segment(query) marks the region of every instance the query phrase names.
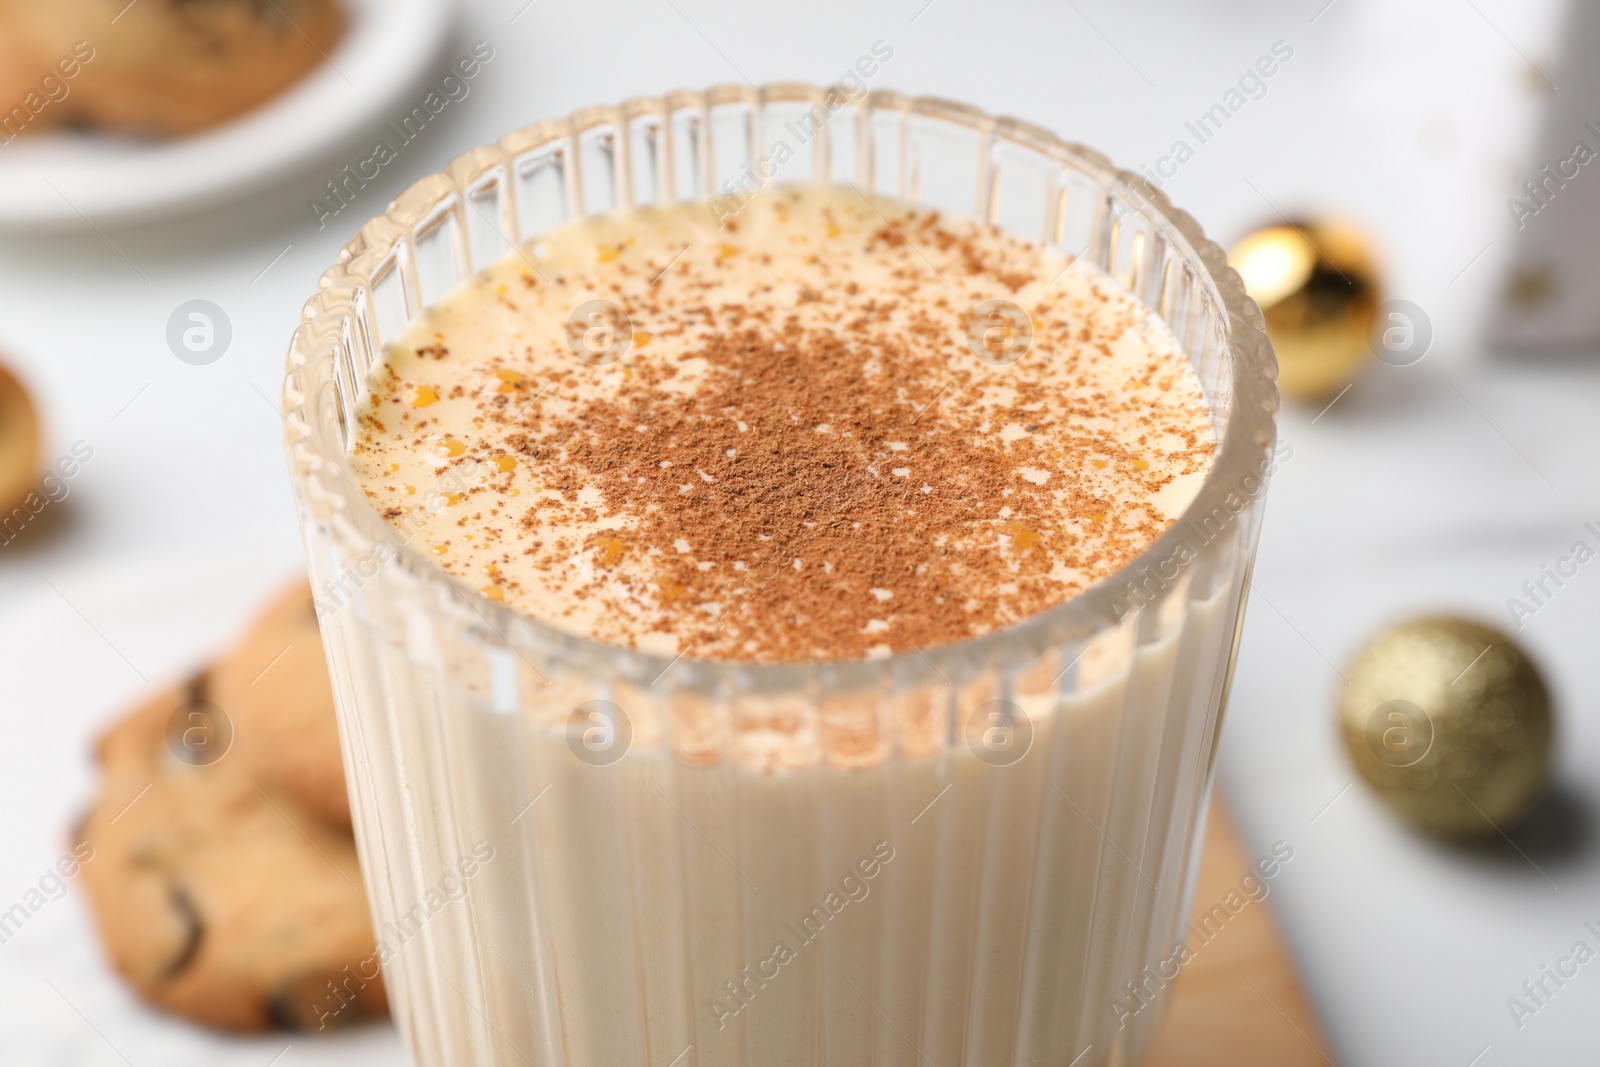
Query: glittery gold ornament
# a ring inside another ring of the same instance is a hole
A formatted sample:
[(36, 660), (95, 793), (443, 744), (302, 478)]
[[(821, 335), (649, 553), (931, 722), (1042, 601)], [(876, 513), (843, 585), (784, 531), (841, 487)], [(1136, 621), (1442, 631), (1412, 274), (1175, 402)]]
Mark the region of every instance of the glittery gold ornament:
[(1341, 221), (1306, 221), (1271, 226), (1251, 233), (1237, 243), (1230, 254), (1230, 263), (1240, 274), (1248, 292), (1262, 308), (1279, 363), (1279, 386), (1284, 396), (1310, 401), (1332, 397), (1353, 380), (1372, 355), (1370, 339), (1374, 314), (1382, 299), (1371, 241), (1359, 228)]
[(0, 363), (0, 515), (7, 514), (24, 499), (39, 473), (40, 453), (40, 433), (38, 419), (30, 397), (19, 381)]
[(1532, 809), (1548, 782), (1552, 719), (1546, 690), (1536, 667), (1508, 636), (1492, 628), (1459, 618), (1429, 617), (1402, 623), (1380, 633), (1353, 657), (1339, 702), (1340, 734), (1359, 773), (1395, 813), (1420, 828), (1446, 837), (1492, 836), (1518, 821)]

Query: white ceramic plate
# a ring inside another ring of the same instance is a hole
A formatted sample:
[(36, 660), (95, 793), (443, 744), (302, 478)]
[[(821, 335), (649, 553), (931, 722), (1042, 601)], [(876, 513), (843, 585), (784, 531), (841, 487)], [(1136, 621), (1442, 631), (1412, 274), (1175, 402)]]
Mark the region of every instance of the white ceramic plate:
[(443, 44), (455, 0), (346, 0), (352, 23), (329, 61), (283, 93), (233, 121), (203, 133), (172, 141), (142, 141), (88, 132), (55, 131), (16, 140), (0, 150), (0, 226), (38, 228), (126, 222), (180, 214), (256, 189), (346, 140), (393, 109)]

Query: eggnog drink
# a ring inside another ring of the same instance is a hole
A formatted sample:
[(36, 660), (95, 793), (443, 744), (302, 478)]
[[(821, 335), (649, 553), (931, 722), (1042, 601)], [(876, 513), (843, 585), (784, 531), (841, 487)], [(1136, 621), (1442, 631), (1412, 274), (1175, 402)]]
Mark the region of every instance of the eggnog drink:
[(451, 840), (492, 839), (503, 857), (471, 889), (462, 926), (440, 925), (385, 970), (423, 1062), (688, 1067), (779, 1064), (1092, 1067), (1137, 1056), (1148, 1019), (1113, 1004), (1149, 961), (1171, 955), (1209, 750), (1217, 670), (1230, 645), (1237, 589), (1225, 583), (1071, 651), (905, 690), (718, 693), (673, 688), (674, 676), (710, 664), (845, 666), (900, 657), (913, 669), (936, 650), (998, 633), (1058, 606), (1123, 568), (1175, 522), (1199, 491), (1217, 451), (1212, 410), (1174, 334), (1119, 283), (1055, 250), (977, 223), (836, 187), (765, 192), (720, 220), (702, 204), (632, 210), (567, 225), (500, 259), (418, 315), (370, 373), (351, 451), (365, 494), (400, 536), (469, 590), (566, 634), (662, 658), (662, 677), (594, 686), (518, 660), (480, 697), (495, 734), (441, 719), (435, 744), (448, 781), (471, 782), (484, 751), (520, 747), (518, 781), (475, 785)]

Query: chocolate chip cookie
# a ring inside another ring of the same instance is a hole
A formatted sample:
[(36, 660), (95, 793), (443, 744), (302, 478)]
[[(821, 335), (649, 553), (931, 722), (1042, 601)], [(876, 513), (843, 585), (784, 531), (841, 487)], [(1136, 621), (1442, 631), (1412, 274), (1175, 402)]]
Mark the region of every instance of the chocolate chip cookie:
[(0, 0), (0, 24), (10, 25), (27, 50), (48, 64), (86, 41), (93, 47), (93, 60), (84, 63), (58, 113), (80, 124), (151, 136), (178, 136), (216, 125), (267, 100), (326, 61), (344, 31), (346, 19), (336, 0), (141, 0), (133, 5), (124, 0)]
[(217, 739), (190, 736), (214, 729), (220, 717), (203, 675), (187, 687), (163, 691), (113, 727), (100, 742), (97, 755), (104, 772), (103, 791), (79, 827), (76, 838), (93, 846), (95, 858), (82, 875), (107, 950), (115, 967), (145, 999), (167, 1010), (216, 1027), (248, 1031), (280, 1027), (316, 1030), (384, 1013), (387, 1006), (361, 874), (350, 832), (325, 821), (292, 796), (252, 779), (245, 765), (226, 750), (203, 747)]
[(248, 775), (264, 788), (293, 797), (298, 803), (333, 824), (348, 827), (351, 819), (329, 677), (309, 585), (301, 580), (285, 590), (267, 606), (238, 644), (213, 666), (207, 682), (208, 698), (224, 711), (233, 726), (233, 747), (227, 758), (241, 763)]

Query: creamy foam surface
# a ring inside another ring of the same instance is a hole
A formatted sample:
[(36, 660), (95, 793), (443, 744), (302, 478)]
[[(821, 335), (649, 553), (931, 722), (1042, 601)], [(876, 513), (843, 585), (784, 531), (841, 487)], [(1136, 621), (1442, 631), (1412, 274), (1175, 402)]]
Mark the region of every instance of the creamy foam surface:
[(970, 222), (843, 190), (808, 188), (760, 195), (720, 227), (701, 203), (573, 223), (502, 259), (428, 309), (387, 350), (371, 379), (353, 452), (364, 489), (389, 522), (454, 576), (534, 617), (569, 631), (662, 655), (767, 662), (870, 658), (984, 635), (1065, 601), (1123, 565), (1159, 535), (1194, 498), (1216, 452), (1211, 418), (1192, 369), (1166, 326), (1109, 278), (1052, 250)]

